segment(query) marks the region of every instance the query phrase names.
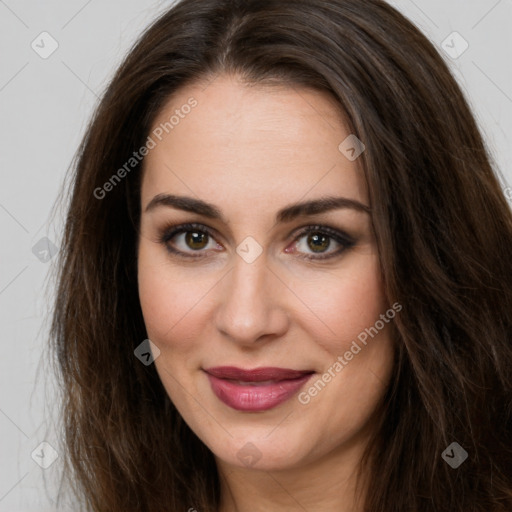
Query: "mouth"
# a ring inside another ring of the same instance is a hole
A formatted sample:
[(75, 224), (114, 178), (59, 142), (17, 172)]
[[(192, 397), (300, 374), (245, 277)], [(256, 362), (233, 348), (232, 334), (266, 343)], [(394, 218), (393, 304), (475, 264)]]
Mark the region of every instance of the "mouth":
[(204, 370), (207, 375), (213, 392), (219, 400), (228, 406), (238, 411), (253, 412), (265, 411), (273, 408), (290, 399), (310, 378), (315, 372), (311, 370), (298, 370), (270, 367), (257, 368), (249, 370), (233, 367), (213, 367)]

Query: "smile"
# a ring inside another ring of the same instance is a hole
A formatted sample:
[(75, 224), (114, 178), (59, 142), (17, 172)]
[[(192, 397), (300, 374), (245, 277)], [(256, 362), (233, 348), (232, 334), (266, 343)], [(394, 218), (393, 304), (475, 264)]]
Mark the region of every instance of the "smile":
[(265, 411), (275, 407), (286, 401), (299, 391), (302, 386), (310, 379), (314, 372), (310, 370), (305, 371), (277, 368), (257, 368), (253, 370), (245, 370), (233, 367), (216, 367), (205, 370), (213, 392), (223, 403), (236, 410), (248, 412), (254, 412)]

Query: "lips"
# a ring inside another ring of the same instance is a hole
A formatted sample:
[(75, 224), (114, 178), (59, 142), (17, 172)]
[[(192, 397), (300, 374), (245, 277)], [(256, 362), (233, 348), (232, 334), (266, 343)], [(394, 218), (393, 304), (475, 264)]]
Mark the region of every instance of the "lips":
[(250, 412), (264, 411), (275, 407), (292, 397), (309, 379), (315, 371), (309, 370), (305, 371), (272, 367), (265, 367), (248, 370), (235, 367), (224, 366), (205, 369), (208, 378), (213, 392), (223, 403), (236, 410)]

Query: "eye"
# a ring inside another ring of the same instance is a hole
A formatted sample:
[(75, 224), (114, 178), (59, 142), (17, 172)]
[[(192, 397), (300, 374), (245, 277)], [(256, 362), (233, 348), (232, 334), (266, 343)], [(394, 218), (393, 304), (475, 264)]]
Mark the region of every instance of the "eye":
[(210, 230), (205, 226), (198, 224), (183, 224), (164, 231), (160, 238), (160, 242), (165, 245), (170, 253), (180, 257), (189, 258), (205, 257), (205, 253), (204, 249), (222, 249), (222, 246), (216, 243)]
[[(306, 226), (296, 235), (291, 248), (284, 249), (286, 253), (301, 253), (299, 257), (308, 260), (322, 260), (339, 256), (347, 249), (355, 245), (355, 240), (344, 232), (325, 226)], [(215, 241), (212, 231), (202, 224), (189, 223), (177, 226), (167, 227), (159, 238), (160, 243), (164, 245), (171, 254), (181, 258), (200, 258), (207, 257), (210, 250), (220, 251), (224, 248)]]
[[(347, 249), (355, 245), (354, 239), (345, 233), (325, 226), (308, 226), (301, 231), (295, 239), (293, 249), (297, 249), (302, 254), (301, 258), (313, 260), (319, 260), (331, 258), (339, 255)], [(286, 252), (292, 252), (287, 249)]]

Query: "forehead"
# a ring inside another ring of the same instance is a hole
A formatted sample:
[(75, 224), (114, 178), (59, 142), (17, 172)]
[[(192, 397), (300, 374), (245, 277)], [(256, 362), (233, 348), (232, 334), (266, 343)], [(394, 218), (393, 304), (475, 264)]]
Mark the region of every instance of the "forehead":
[(288, 200), (297, 200), (307, 195), (340, 194), (366, 202), (366, 189), (362, 170), (357, 161), (351, 161), (337, 148), (349, 135), (340, 107), (328, 94), (300, 87), (276, 86), (248, 86), (231, 76), (219, 76), (209, 84), (199, 83), (179, 89), (167, 102), (156, 117), (150, 134), (156, 144), (145, 157), (142, 199), (145, 205), (155, 195), (162, 192), (192, 194), (215, 203), (228, 202), (241, 205), (259, 201), (261, 206), (274, 209), (275, 200), (285, 194)]

